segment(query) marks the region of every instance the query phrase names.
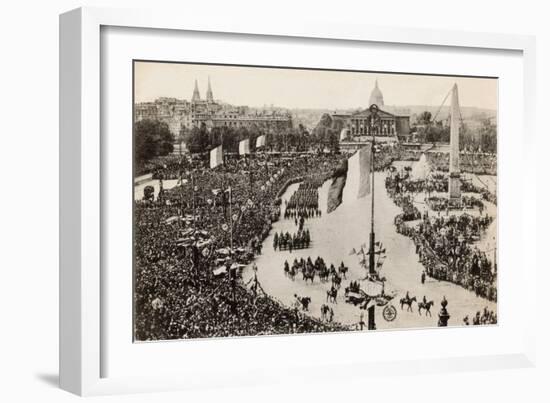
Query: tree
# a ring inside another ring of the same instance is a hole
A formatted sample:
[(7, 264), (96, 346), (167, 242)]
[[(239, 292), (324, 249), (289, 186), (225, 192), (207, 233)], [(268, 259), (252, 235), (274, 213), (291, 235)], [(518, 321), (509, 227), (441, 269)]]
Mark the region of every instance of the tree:
[(182, 124), (181, 124), (179, 132), (177, 139), (177, 141), (179, 145), (179, 153), (181, 156), (182, 152), (182, 145), (185, 141), (188, 135), (188, 131), (186, 127)]
[(173, 150), (174, 137), (171, 133), (167, 124), (156, 120), (151, 120), (145, 119), (134, 124), (135, 154), (136, 162), (139, 164), (146, 162), (155, 157), (169, 155)]
[(496, 153), (497, 151), (497, 130), (496, 125), (492, 124), (491, 119), (485, 119), (482, 121), (482, 125), (480, 129), (480, 136), (481, 148), (483, 152)]
[(189, 133), (187, 138), (186, 143), (188, 150), (192, 153), (203, 153), (207, 151), (215, 140), (210, 139), (205, 125), (202, 123), (200, 127), (193, 127)]
[(431, 123), (432, 118), (432, 114), (428, 111), (424, 111), (419, 115), (417, 120), (419, 125), (420, 124), (427, 125)]
[(340, 149), (339, 144), (339, 140), (338, 136), (335, 133), (331, 133), (329, 137), (329, 146), (331, 151), (335, 153), (339, 153)]
[(436, 122), (435, 124), (431, 124), (425, 127), (425, 141), (429, 143), (440, 142), (448, 143), (450, 140), (450, 129), (448, 126), (444, 126), (441, 122)]

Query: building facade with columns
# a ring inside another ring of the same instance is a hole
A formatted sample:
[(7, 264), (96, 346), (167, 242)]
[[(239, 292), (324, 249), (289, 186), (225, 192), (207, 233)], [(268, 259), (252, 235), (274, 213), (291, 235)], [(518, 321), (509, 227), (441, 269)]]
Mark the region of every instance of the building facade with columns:
[[(340, 148), (343, 150), (353, 151), (361, 147), (366, 143), (370, 141), (374, 135), (377, 142), (395, 142), (399, 141), (406, 142), (410, 137), (410, 116), (408, 112), (397, 108), (384, 105), (384, 97), (376, 80), (375, 86), (370, 95), (368, 107), (349, 114), (336, 114), (332, 115), (333, 119), (339, 120), (343, 121), (340, 137)], [(380, 121), (378, 127), (373, 128), (369, 124), (371, 113), (369, 109), (371, 104), (376, 104), (379, 108), (378, 114)]]

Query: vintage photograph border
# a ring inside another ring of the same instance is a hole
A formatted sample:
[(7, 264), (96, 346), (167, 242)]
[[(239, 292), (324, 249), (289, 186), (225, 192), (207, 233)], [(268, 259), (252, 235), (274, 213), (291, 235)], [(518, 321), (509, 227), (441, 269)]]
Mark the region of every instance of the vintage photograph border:
[[(392, 43), (511, 50), (521, 51), (523, 55), (524, 93), (524, 159), (528, 158), (535, 148), (535, 39), (529, 36), (377, 27), (311, 22), (282, 27), (275, 23), (266, 25), (264, 21), (250, 21), (202, 20), (165, 12), (146, 10), (114, 10), (95, 8), (85, 8), (71, 11), (60, 16), (60, 383), (62, 388), (80, 395), (90, 395), (176, 389), (197, 386), (192, 382), (171, 375), (161, 379), (101, 378), (101, 316), (106, 314), (100, 295), (101, 239), (99, 219), (102, 160), (100, 151), (99, 134), (101, 129), (100, 110), (100, 27), (105, 26), (133, 27), (282, 36), (300, 38), (327, 38)], [(525, 349), (523, 354), (512, 354), (494, 357), (464, 358), (418, 361), (410, 364), (429, 372), (510, 367), (534, 366), (536, 284), (529, 284), (530, 297), (525, 303), (528, 307), (525, 322)], [(378, 369), (361, 367), (359, 376), (367, 376), (403, 366), (403, 363), (382, 363)], [(524, 270), (536, 278), (537, 264), (525, 264)], [(535, 212), (533, 208), (525, 218), (527, 225), (535, 225)], [(535, 202), (525, 194), (522, 199), (527, 205)]]

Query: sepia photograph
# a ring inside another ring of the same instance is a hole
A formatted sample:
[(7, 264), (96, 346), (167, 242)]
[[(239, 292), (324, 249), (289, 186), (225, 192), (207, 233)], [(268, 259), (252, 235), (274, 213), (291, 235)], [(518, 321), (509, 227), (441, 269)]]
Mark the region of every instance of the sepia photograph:
[(275, 66), (252, 66), (133, 60), (133, 179), (133, 263), (133, 332), (134, 342), (295, 334), (497, 325), (498, 265), (497, 163), (498, 103), (498, 78), (418, 74), (414, 72), (346, 71)]

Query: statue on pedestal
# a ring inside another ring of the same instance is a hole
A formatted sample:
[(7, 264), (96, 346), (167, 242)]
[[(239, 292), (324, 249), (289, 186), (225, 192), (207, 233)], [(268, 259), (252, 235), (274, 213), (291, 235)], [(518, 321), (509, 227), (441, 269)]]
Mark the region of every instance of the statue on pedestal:
[(450, 318), (450, 316), (446, 308), (448, 304), (448, 302), (444, 296), (442, 301), (441, 302), (441, 307), (442, 307), (439, 313), (439, 317), (438, 326), (441, 327), (446, 327)]

